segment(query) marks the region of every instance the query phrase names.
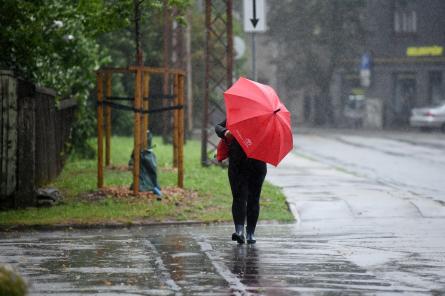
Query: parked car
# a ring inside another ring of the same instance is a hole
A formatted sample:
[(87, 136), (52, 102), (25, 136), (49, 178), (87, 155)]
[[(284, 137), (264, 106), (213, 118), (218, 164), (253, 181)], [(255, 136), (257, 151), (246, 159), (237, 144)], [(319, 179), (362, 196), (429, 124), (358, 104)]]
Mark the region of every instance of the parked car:
[(439, 128), (445, 133), (445, 101), (441, 101), (432, 105), (432, 106), (420, 108), (415, 108), (411, 110), (410, 125), (413, 127), (417, 127), (422, 129), (426, 129)]

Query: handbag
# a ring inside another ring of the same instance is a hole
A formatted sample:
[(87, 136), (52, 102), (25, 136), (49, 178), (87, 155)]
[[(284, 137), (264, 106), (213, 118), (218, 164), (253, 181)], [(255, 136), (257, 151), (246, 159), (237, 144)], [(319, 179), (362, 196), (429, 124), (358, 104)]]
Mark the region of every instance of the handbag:
[(229, 157), (229, 146), (226, 140), (221, 138), (217, 146), (217, 150), (216, 157), (217, 161), (221, 162)]

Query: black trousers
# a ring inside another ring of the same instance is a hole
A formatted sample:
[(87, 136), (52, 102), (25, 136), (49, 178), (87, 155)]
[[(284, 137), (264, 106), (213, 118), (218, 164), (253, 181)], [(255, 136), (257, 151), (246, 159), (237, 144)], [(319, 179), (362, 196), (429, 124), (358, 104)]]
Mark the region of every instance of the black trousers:
[(264, 162), (257, 160), (236, 155), (232, 158), (233, 153), (230, 157), (229, 164), (228, 175), (233, 198), (232, 209), (233, 220), (235, 225), (243, 225), (247, 219), (247, 231), (254, 232), (259, 215), (260, 208), (259, 201), (263, 183), (267, 172), (267, 167)]

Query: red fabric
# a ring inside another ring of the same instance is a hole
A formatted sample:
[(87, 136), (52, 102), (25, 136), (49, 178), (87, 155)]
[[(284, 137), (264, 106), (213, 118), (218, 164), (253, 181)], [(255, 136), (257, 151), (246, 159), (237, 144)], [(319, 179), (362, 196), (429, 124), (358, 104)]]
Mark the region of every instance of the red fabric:
[(227, 141), (224, 139), (220, 139), (220, 140), (217, 146), (217, 150), (216, 159), (221, 162), (222, 161), (228, 158), (229, 154), (229, 147)]
[(237, 81), (224, 93), (224, 97), (226, 108), (226, 126), (239, 143), (248, 157), (260, 160), (276, 166), (293, 148), (293, 140), (291, 126), (291, 118), (290, 113), (281, 101), (272, 87), (242, 77)]

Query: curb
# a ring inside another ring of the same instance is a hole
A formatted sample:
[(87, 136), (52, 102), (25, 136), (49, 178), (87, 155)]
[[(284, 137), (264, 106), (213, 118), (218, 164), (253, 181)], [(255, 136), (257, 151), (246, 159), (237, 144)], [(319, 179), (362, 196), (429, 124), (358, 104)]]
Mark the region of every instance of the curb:
[[(113, 223), (79, 224), (43, 224), (21, 225), (0, 225), (0, 232), (22, 231), (37, 230), (35, 231), (54, 230), (69, 230), (102, 229), (114, 229), (138, 227), (149, 227), (172, 226), (207, 225), (230, 224), (231, 226), (233, 222), (229, 221), (192, 221), (171, 221), (161, 222), (141, 221), (123, 222), (119, 223), (115, 222)], [(286, 224), (298, 222), (298, 219), (294, 222), (283, 222), (272, 220), (265, 220), (263, 221), (259, 221), (259, 224)]]
[(291, 212), (295, 219), (295, 223), (300, 224), (301, 222), (301, 217), (299, 213), (297, 208), (296, 208), (295, 204), (294, 204), (289, 201), (287, 195), (286, 197), (286, 203), (289, 210)]
[(35, 230), (63, 230), (86, 229), (100, 229), (98, 228), (109, 229), (135, 227), (143, 226), (145, 227), (170, 226), (193, 225), (201, 224), (205, 225), (219, 222), (188, 221), (175, 221), (161, 222), (139, 221), (130, 221), (128, 222), (113, 222), (103, 223), (81, 224), (42, 224), (20, 225), (0, 225), (0, 232), (18, 231)]

